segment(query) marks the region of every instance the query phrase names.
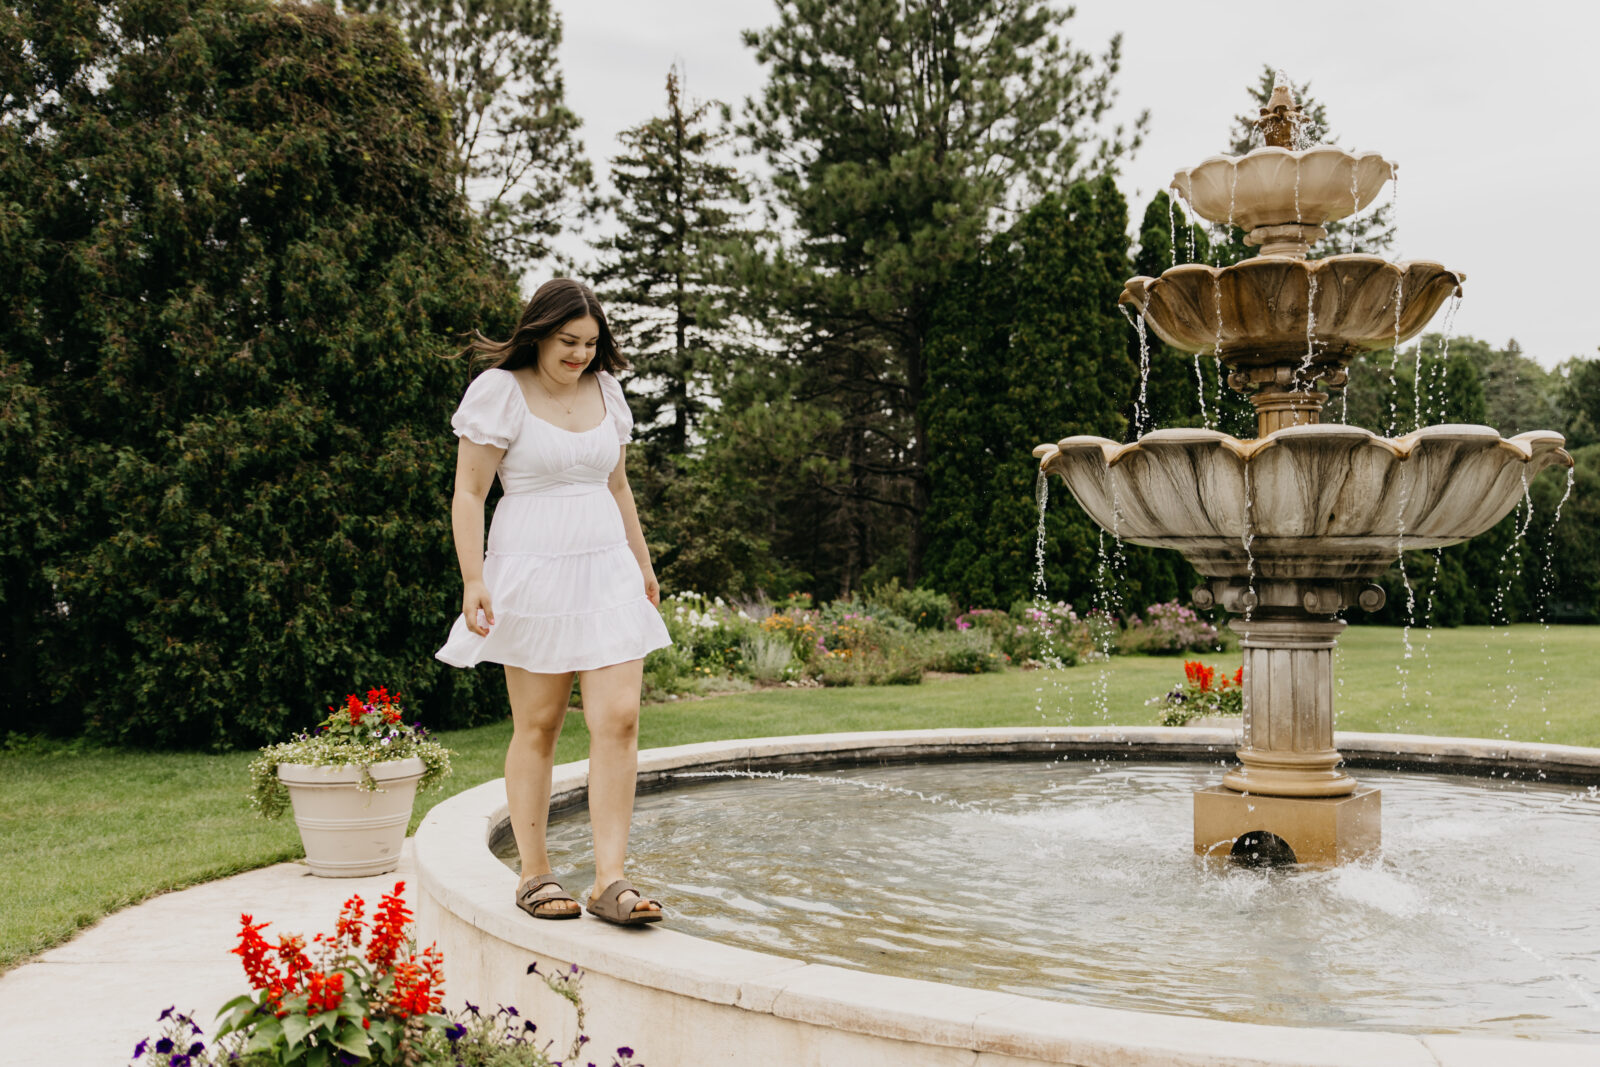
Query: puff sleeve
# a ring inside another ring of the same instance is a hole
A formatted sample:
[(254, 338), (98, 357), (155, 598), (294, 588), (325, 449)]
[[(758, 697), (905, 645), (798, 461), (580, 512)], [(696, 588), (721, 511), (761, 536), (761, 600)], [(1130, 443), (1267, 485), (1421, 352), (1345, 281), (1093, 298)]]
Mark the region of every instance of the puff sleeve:
[(451, 420), (455, 435), (480, 443), (504, 449), (516, 438), (522, 425), (526, 404), (514, 377), (509, 371), (494, 368), (484, 372), (471, 382)]
[(631, 441), (633, 422), (633, 417), (620, 383), (607, 371), (598, 371), (597, 377), (603, 392), (608, 414), (616, 431), (620, 445), (627, 445)]

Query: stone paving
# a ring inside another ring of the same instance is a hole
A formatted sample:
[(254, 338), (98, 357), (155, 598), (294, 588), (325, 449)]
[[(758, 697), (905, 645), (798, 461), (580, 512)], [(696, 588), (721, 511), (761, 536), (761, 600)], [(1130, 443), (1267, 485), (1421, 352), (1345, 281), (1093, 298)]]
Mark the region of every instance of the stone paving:
[(128, 1064), (137, 1041), (159, 1033), (158, 1015), (170, 1005), (189, 1012), (208, 1034), (220, 1005), (249, 990), (238, 958), (229, 952), (237, 943), (241, 912), (271, 923), (264, 934), (271, 940), (278, 931), (310, 936), (333, 927), (343, 901), (359, 893), (370, 907), (399, 880), (407, 883), (405, 897), (410, 904), (414, 879), (413, 841), (407, 838), (398, 870), (381, 876), (340, 879), (313, 876), (302, 862), (283, 863), (160, 896), (110, 915), (75, 938), (0, 977), (0, 1034), (4, 1034), (0, 1060), (7, 1064), (45, 1064), (96, 1067)]

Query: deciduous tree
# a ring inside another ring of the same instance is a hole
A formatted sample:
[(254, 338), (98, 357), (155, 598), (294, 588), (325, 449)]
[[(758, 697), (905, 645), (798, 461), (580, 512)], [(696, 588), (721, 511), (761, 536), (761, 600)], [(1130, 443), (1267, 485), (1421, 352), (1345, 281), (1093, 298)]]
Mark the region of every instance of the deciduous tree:
[(566, 105), (564, 78), (558, 59), (562, 35), (561, 21), (550, 0), (344, 0), (351, 9), (383, 12), (396, 20), (432, 77), (443, 87), (448, 104), (451, 130), (464, 167), (457, 176), (459, 189), (471, 197), (496, 256), (518, 274), (547, 265), (556, 256), (552, 241), (586, 215), (594, 190), (593, 173), (577, 134), (582, 120)]

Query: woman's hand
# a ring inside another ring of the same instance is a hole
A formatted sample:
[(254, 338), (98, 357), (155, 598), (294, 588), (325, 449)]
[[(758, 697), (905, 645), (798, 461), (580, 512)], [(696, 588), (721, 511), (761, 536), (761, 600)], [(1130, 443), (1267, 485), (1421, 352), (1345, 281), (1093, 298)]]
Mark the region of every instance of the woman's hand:
[[(488, 636), (490, 627), (495, 623), (490, 595), (485, 584), (480, 580), (473, 580), (465, 583), (462, 606), (462, 613), (469, 631), (479, 636)], [(487, 625), (480, 625), (478, 619), (481, 612)]]
[(660, 590), (659, 583), (652, 569), (645, 569), (643, 573), (644, 579), (645, 593), (650, 602), (659, 609), (660, 603)]

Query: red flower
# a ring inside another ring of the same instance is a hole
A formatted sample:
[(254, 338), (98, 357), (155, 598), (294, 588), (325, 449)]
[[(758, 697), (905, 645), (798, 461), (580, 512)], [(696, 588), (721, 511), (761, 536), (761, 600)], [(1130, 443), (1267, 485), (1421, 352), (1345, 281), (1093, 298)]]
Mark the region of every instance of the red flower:
[(313, 971), (308, 978), (307, 1011), (311, 1016), (321, 1011), (332, 1011), (337, 1009), (342, 1001), (344, 989), (344, 974), (335, 972), (332, 976)]
[(1209, 667), (1198, 661), (1186, 661), (1184, 665), (1185, 673), (1189, 682), (1197, 686), (1201, 692), (1210, 692), (1215, 673), (1214, 668)]
[(1241, 664), (1234, 676), (1234, 684), (1238, 686), (1242, 686), (1242, 680), (1243, 668)]
[(381, 971), (387, 969), (392, 965), (398, 950), (406, 941), (406, 929), (412, 917), (401, 896), (404, 886), (404, 881), (396, 883), (394, 890), (383, 897), (375, 913), (371, 939), (368, 945), (366, 957), (368, 962)]
[(269, 923), (253, 923), (250, 914), (241, 915), (242, 927), (239, 944), (230, 952), (240, 956), (248, 981), (255, 990), (273, 989), (280, 990), (272, 995), (274, 1000), (281, 996), (282, 977), (277, 966), (269, 957), (271, 949), (260, 933)]
[(413, 956), (397, 964), (394, 970), (394, 983), (389, 1000), (390, 1008), (402, 1017), (439, 1011), (442, 1006), (442, 959), (436, 946), (431, 946), (419, 957)]
[(366, 709), (359, 699), (353, 694), (346, 696), (346, 705), (350, 718), (351, 724), (358, 724), (361, 717), (365, 713)]
[(364, 913), (364, 900), (358, 895), (353, 895), (344, 904), (336, 924), (337, 946), (341, 952), (351, 947), (360, 945), (364, 934), (362, 921)]

